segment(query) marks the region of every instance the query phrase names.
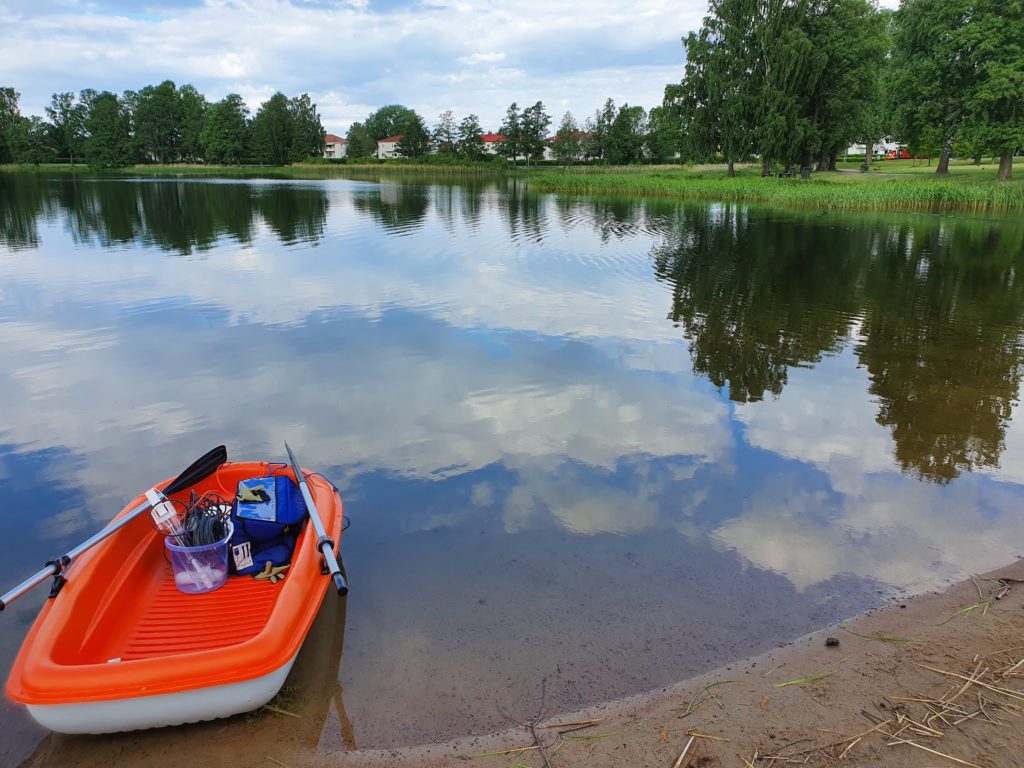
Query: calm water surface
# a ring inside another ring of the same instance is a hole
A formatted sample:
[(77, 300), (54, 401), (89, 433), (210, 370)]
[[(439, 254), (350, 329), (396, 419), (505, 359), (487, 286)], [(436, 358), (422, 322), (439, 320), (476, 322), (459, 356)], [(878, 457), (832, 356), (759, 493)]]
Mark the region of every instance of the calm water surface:
[[(1024, 552), (1024, 429), (1018, 417), (1024, 309), (1024, 225), (978, 216), (883, 217), (769, 211), (737, 205), (599, 201), (533, 195), (506, 179), (455, 183), (337, 182), (91, 181), (0, 174), (0, 503), (3, 580), (12, 584), (90, 534), (136, 493), (223, 441), (234, 459), (283, 459), (283, 439), (341, 486), (351, 524), (343, 550), (353, 589), (346, 606), (343, 658), (336, 626), (297, 664), (297, 675), (331, 681), (324, 698), (297, 694), (315, 710), (309, 741), (321, 747), (395, 747), (499, 729), (536, 714), (543, 694), (548, 714), (658, 687), (788, 640), (887, 599), (1008, 562)], [(0, 763), (15, 764), (38, 747), (35, 764), (70, 750), (122, 750), (172, 735), (47, 740), (18, 708), (0, 706)], [(44, 596), (41, 589), (0, 616), (0, 664), (6, 671)]]

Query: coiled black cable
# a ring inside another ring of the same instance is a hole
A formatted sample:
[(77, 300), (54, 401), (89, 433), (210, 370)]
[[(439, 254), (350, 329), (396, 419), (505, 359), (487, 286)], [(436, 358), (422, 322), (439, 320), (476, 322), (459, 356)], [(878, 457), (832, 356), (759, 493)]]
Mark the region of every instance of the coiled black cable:
[(195, 547), (218, 543), (228, 536), (231, 501), (212, 491), (199, 496), (192, 492), (181, 522), (182, 532), (177, 538), (180, 546)]

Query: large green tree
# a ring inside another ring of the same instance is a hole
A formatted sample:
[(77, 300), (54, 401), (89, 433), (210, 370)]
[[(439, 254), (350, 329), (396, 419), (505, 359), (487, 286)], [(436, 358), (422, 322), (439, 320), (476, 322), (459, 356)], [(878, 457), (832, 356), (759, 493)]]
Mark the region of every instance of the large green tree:
[(459, 156), (471, 160), (481, 160), (485, 155), (484, 144), (482, 139), (483, 131), (477, 115), (471, 113), (461, 120), (457, 129), (457, 151)]
[(608, 137), (607, 159), (610, 164), (623, 165), (639, 163), (644, 159), (644, 146), (647, 129), (647, 120), (645, 111), (642, 107), (623, 104), (612, 123)]
[(371, 157), (375, 154), (377, 147), (376, 141), (366, 128), (362, 122), (354, 122), (350, 128), (346, 136), (348, 143), (346, 153), (346, 157), (354, 159)]
[(605, 162), (608, 135), (616, 113), (615, 102), (609, 97), (600, 109), (596, 110), (594, 116), (585, 120), (584, 131), (587, 135), (583, 143), (583, 148), (585, 156), (603, 163)]
[(53, 93), (50, 105), (45, 108), (52, 127), (50, 142), (59, 157), (64, 157), (74, 166), (76, 157), (81, 156), (85, 138), (85, 123), (86, 113), (82, 103), (76, 103), (75, 94), (71, 92)]
[(261, 105), (252, 123), (252, 146), (255, 159), (262, 164), (283, 165), (289, 162), (290, 150), (292, 143), (292, 121), (287, 97), (282, 92), (277, 92)]
[(452, 110), (446, 110), (439, 115), (438, 121), (433, 130), (433, 139), (438, 153), (443, 155), (454, 156), (457, 152), (457, 127)]
[(419, 115), (414, 113), (413, 117), (409, 119), (405, 126), (402, 136), (396, 146), (397, 151), (402, 157), (413, 158), (421, 157), (429, 153), (430, 147), (430, 134), (423, 120)]
[(422, 118), (413, 110), (405, 106), (397, 104), (392, 104), (381, 107), (369, 115), (363, 123), (364, 127), (375, 142), (381, 139), (404, 134), (411, 123), (418, 119), (422, 122)]
[(206, 113), (209, 107), (205, 96), (190, 84), (184, 84), (178, 90), (178, 99), (180, 107), (180, 124), (178, 130), (179, 138), (177, 150), (181, 159), (193, 162), (204, 159), (201, 136), (205, 121)]
[(563, 163), (577, 162), (582, 156), (581, 132), (577, 123), (571, 112), (567, 111), (560, 122), (559, 127), (551, 143), (551, 150), (555, 159)]
[(13, 159), (13, 152), (11, 146), (13, 134), (20, 121), (19, 94), (11, 87), (0, 87), (0, 163), (10, 163)]
[(288, 102), (288, 111), (291, 124), (291, 137), (288, 149), (288, 161), (297, 162), (310, 157), (322, 157), (325, 149), (325, 132), (317, 109), (308, 94), (304, 93), (300, 96), (291, 98)]
[(129, 120), (116, 95), (109, 92), (101, 92), (91, 99), (86, 125), (88, 136), (85, 142), (85, 154), (88, 164), (95, 168), (110, 168), (131, 165), (133, 158)]
[(820, 169), (834, 168), (837, 155), (856, 138), (869, 137), (877, 128), (878, 75), (883, 67), (888, 46), (885, 17), (870, 0), (712, 0), (702, 27), (683, 40), (688, 60), (682, 85), (667, 87), (664, 107), (681, 118), (686, 154), (698, 159), (722, 155), (733, 176), (735, 162), (759, 155), (763, 173), (770, 173), (773, 162), (810, 166), (815, 159)]
[(811, 88), (805, 111), (810, 123), (802, 160), (804, 165), (809, 165), (812, 158), (817, 160), (817, 171), (835, 170), (837, 156), (856, 140), (878, 139), (877, 104), (880, 98), (878, 75), (884, 71), (890, 43), (887, 27), (890, 14), (881, 12), (870, 0), (816, 0), (807, 19), (810, 37), (815, 49), (827, 56), (827, 62)]
[(204, 160), (209, 163), (230, 164), (240, 164), (249, 152), (249, 140), (248, 109), (239, 94), (228, 94), (224, 99), (211, 105), (207, 109), (200, 140)]
[(527, 160), (528, 166), (530, 159), (539, 160), (543, 158), (551, 122), (551, 117), (546, 111), (542, 102), (538, 101), (532, 106), (524, 109), (521, 116), (521, 150)]
[[(756, 52), (753, 45), (757, 3), (752, 0), (712, 0), (700, 31), (690, 33), (683, 41), (686, 57), (686, 66), (681, 87), (670, 95), (677, 103), (676, 111), (685, 121), (686, 151), (692, 159), (709, 159), (720, 153), (728, 164), (728, 176), (735, 176), (735, 163), (750, 156), (752, 149), (756, 95), (750, 78), (755, 68)], [(667, 89), (665, 104), (671, 109), (670, 96)]]
[(965, 48), (973, 54), (975, 81), (967, 96), (966, 102), (969, 115), (970, 131), (980, 156), (982, 148), (1000, 157), (999, 180), (1012, 179), (1013, 154), (1015, 150), (1024, 146), (1024, 3), (1007, 0), (973, 0), (969, 21), (964, 28)]
[(681, 152), (683, 134), (681, 122), (676, 112), (668, 105), (653, 107), (648, 114), (648, 130), (645, 139), (645, 149), (652, 163), (665, 163), (671, 161)]
[(892, 79), (889, 85), (894, 125), (897, 136), (918, 152), (929, 146), (942, 146), (941, 155), (936, 170), (937, 175), (948, 175), (949, 160), (954, 142), (963, 129), (968, 112), (967, 104), (976, 75), (974, 57), (968, 49), (964, 30), (973, 0), (904, 0), (896, 14), (893, 27), (894, 41)]
[(158, 85), (145, 87), (139, 91), (133, 108), (135, 135), (139, 151), (143, 159), (163, 163), (172, 162), (178, 159), (180, 149), (182, 114), (181, 98), (173, 81), (167, 80)]
[(752, 28), (754, 65), (750, 79), (753, 150), (761, 157), (763, 174), (770, 172), (772, 160), (780, 160), (788, 166), (798, 162), (805, 165), (809, 162), (809, 148), (813, 125), (807, 114), (806, 104), (812, 96), (817, 81), (828, 64), (827, 53), (816, 48), (808, 28), (812, 0), (759, 0), (765, 12), (756, 19)]
[(14, 162), (19, 163), (38, 165), (55, 160), (57, 155), (56, 150), (52, 144), (53, 126), (45, 122), (38, 115), (29, 117), (19, 117), (11, 131), (11, 149)]
[(514, 163), (523, 152), (523, 117), (516, 102), (513, 102), (506, 111), (505, 119), (499, 129), (499, 133), (505, 136), (505, 140), (498, 145), (496, 149), (498, 154), (509, 159)]

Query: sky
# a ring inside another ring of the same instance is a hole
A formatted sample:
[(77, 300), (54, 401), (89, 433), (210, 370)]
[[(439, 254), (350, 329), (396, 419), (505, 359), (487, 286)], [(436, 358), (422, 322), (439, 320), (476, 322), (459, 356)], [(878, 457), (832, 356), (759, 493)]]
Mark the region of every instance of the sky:
[[(52, 93), (87, 88), (120, 92), (171, 79), (178, 85), (190, 82), (211, 101), (239, 92), (253, 111), (278, 89), (290, 97), (308, 92), (319, 108), (325, 130), (341, 135), (380, 106), (399, 102), (418, 111), (431, 126), (443, 111), (452, 109), (457, 119), (474, 112), (485, 129), (497, 129), (508, 106), (515, 101), (522, 107), (542, 100), (556, 125), (567, 110), (581, 123), (608, 99), (649, 108), (660, 103), (665, 84), (681, 80), (684, 61), (681, 38), (699, 27), (707, 8), (706, 0), (590, 0), (587, 4), (570, 0), (217, 0), (168, 0), (158, 3), (117, 0), (0, 0), (0, 86), (13, 86), (21, 95), (21, 113), (42, 115)], [(882, 0), (881, 5), (893, 8), (899, 0)]]

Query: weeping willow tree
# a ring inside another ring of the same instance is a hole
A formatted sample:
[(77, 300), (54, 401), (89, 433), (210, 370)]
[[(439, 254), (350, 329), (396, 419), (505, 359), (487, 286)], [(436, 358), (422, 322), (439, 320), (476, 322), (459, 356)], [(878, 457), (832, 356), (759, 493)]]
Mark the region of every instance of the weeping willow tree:
[(712, 0), (701, 28), (684, 39), (687, 62), (682, 85), (670, 89), (672, 105), (684, 115), (688, 151), (694, 159), (722, 155), (733, 176), (735, 163), (758, 156), (766, 174), (774, 163), (810, 165), (812, 160), (824, 157), (827, 168), (841, 147), (856, 137), (875, 98), (877, 75), (888, 49), (881, 13), (870, 0)]

